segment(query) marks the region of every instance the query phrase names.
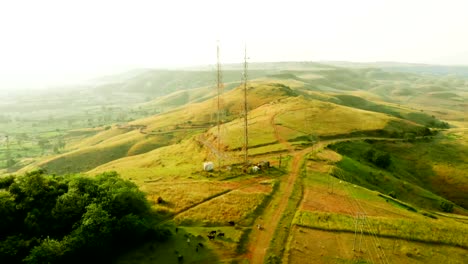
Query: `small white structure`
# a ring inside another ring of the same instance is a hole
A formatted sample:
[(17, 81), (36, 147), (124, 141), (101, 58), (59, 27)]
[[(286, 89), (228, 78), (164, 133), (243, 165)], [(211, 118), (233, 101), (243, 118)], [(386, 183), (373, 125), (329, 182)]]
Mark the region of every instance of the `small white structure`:
[(210, 162), (204, 162), (203, 165), (203, 170), (206, 171), (212, 171), (214, 168), (214, 163), (209, 161)]
[(252, 168), (252, 172), (254, 172), (254, 173), (258, 172), (260, 168), (257, 166), (253, 166)]

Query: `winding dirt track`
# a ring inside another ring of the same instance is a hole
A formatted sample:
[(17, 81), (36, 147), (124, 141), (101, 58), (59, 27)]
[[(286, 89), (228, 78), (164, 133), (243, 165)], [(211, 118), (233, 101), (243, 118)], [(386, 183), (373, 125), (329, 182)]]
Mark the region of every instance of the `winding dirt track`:
[[(368, 137), (363, 137), (336, 139), (321, 141), (308, 148), (299, 151), (295, 151), (293, 146), (290, 145), (288, 141), (281, 137), (278, 131), (274, 120), (277, 115), (273, 115), (270, 121), (271, 125), (274, 129), (277, 140), (288, 147), (289, 151), (293, 156), (290, 173), (282, 179), (281, 183), (276, 195), (274, 197), (261, 216), (255, 221), (255, 225), (249, 238), (248, 252), (246, 257), (249, 259), (251, 264), (264, 264), (266, 253), (274, 235), (275, 231), (278, 227), (279, 222), (288, 204), (288, 201), (292, 193), (294, 185), (299, 175), (301, 166), (306, 154), (322, 149), (331, 144), (351, 140), (349, 141), (368, 139), (391, 141), (398, 141), (403, 139)], [(263, 228), (263, 231), (256, 228), (259, 223)]]
[[(248, 248), (249, 252), (247, 257), (250, 259), (250, 263), (264, 263), (266, 252), (273, 237), (275, 231), (288, 203), (289, 198), (292, 193), (294, 184), (298, 177), (303, 159), (306, 154), (313, 150), (317, 146), (313, 146), (294, 153), (290, 174), (282, 180), (278, 192), (282, 196), (276, 195), (265, 210), (263, 217), (265, 219), (259, 218), (254, 225), (261, 224), (264, 230), (254, 229), (253, 230), (250, 237), (250, 242)], [(293, 147), (285, 139), (280, 136), (274, 121), (276, 114), (271, 117), (270, 123), (275, 132), (275, 136), (279, 142), (287, 146), (290, 152), (294, 152)]]
[(261, 224), (264, 229), (260, 230), (256, 229), (252, 231), (252, 236), (249, 247), (250, 257), (251, 258), (250, 263), (264, 263), (265, 255), (270, 243), (273, 238), (274, 232), (278, 227), (278, 224), (288, 203), (289, 198), (292, 193), (294, 184), (298, 177), (301, 163), (305, 155), (313, 149), (311, 148), (307, 148), (294, 154), (291, 171), (285, 181), (281, 183), (284, 187), (280, 187), (279, 192), (281, 192), (279, 199), (274, 199), (266, 209), (264, 216), (264, 222), (261, 218), (257, 222), (257, 224)]

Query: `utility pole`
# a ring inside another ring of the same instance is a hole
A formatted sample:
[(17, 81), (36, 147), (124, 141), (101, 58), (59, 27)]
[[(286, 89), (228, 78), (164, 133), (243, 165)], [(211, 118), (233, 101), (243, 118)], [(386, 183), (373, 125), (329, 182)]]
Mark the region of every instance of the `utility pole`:
[(244, 88), (244, 162), (246, 166), (248, 163), (248, 115), (247, 94), (247, 54), (246, 47), (245, 45), (244, 64), (243, 78)]

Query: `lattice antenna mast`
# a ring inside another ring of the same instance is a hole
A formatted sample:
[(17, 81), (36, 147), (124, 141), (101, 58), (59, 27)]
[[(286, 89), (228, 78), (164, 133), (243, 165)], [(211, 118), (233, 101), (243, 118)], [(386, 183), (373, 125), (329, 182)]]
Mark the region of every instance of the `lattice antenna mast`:
[(248, 162), (248, 115), (247, 94), (247, 66), (248, 68), (247, 61), (247, 54), (246, 47), (245, 45), (244, 64), (243, 76), (244, 92), (244, 142), (244, 163), (247, 164)]
[(217, 144), (218, 168), (222, 167), (221, 166), (221, 135), (220, 131), (221, 119), (221, 100), (220, 96), (221, 96), (223, 90), (222, 77), (221, 69), (220, 56), (220, 52), (219, 43), (218, 41), (217, 48)]

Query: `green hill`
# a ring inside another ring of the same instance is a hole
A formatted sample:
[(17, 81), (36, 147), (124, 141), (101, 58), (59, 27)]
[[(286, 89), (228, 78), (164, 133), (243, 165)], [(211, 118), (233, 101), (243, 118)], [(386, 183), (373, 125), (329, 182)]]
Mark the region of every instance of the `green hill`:
[[(406, 263), (461, 263), (468, 247), (467, 189), (468, 140), (466, 116), (467, 82), (461, 77), (437, 74), (421, 74), (416, 69), (400, 71), (386, 70), (387, 65), (351, 65), (340, 63), (329, 65), (308, 62), (252, 63), (248, 88), (248, 165), (244, 160), (243, 86), (239, 82), (242, 65), (234, 64), (223, 67), (224, 92), (219, 101), (222, 111), (218, 114), (214, 72), (201, 68), (174, 70), (140, 70), (114, 78), (107, 77), (104, 83), (64, 97), (53, 95), (50, 105), (39, 107), (48, 97), (32, 98), (26, 108), (38, 110), (23, 122), (27, 114), (5, 113), (0, 120), (6, 133), (11, 133), (9, 150), (15, 166), (8, 167), (5, 159), (0, 161), (1, 173), (21, 173), (42, 167), (50, 174), (86, 173), (90, 178), (111, 170), (133, 182), (144, 192), (158, 218), (155, 225), (177, 225), (170, 239), (163, 244), (151, 241), (117, 258), (116, 263), (177, 263), (180, 254), (186, 262), (203, 263), (316, 263)], [(70, 104), (72, 97), (77, 97), (76, 109), (67, 108), (59, 115), (44, 111)], [(214, 171), (204, 171), (203, 162), (214, 162)], [(208, 240), (207, 235), (214, 231), (224, 234)], [(0, 148), (0, 157), (7, 156), (4, 144)]]

